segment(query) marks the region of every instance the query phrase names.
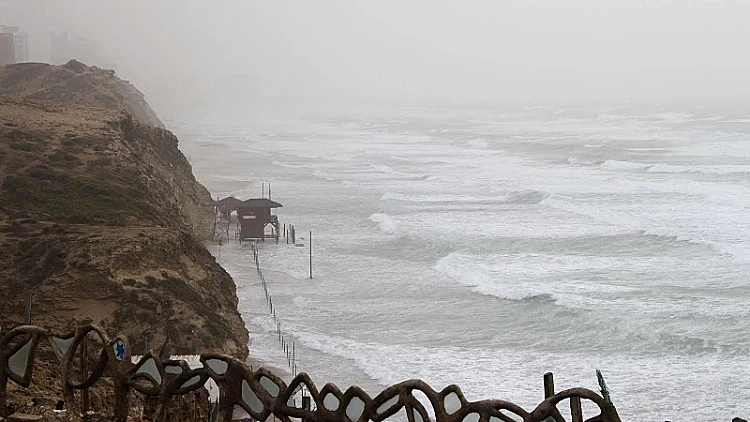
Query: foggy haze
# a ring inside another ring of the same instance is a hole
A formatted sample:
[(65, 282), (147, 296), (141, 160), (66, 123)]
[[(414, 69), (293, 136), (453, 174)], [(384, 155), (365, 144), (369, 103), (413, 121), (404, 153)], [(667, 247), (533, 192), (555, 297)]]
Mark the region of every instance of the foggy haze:
[(0, 23), (20, 26), (29, 33), (32, 61), (49, 61), (49, 32), (64, 30), (96, 40), (106, 61), (117, 65), (118, 75), (135, 83), (159, 113), (179, 112), (210, 103), (239, 104), (243, 102), (286, 101), (474, 101), (497, 102), (520, 101), (738, 98), (750, 95), (750, 2), (732, 1), (541, 0), (507, 1), (482, 0), (462, 1), (260, 1), (128, 0), (1, 0)]
[[(29, 67), (1, 68), (0, 135), (0, 246), (7, 255), (8, 290), (19, 322), (23, 303), (56, 326), (85, 319), (129, 333), (133, 354), (168, 339), (178, 353), (197, 353), (215, 345), (233, 356), (249, 351), (253, 363), (288, 379), (304, 371), (320, 385), (358, 386), (373, 398), (403, 379), (420, 379), (434, 388), (457, 384), (467, 399), (503, 399), (543, 417), (557, 398), (564, 416), (575, 402), (564, 394), (550, 398), (542, 374), (554, 373), (558, 392), (577, 386), (600, 392), (595, 370), (602, 370), (623, 421), (733, 420), (749, 417), (750, 383), (750, 0), (0, 0), (0, 25), (18, 26), (27, 33), (31, 61), (62, 63), (74, 53), (87, 64), (108, 67), (140, 89), (175, 138), (93, 109), (95, 104), (129, 107), (135, 121), (157, 123), (148, 109), (117, 98), (124, 89), (87, 89), (87, 80), (41, 66), (31, 83), (17, 83)], [(27, 38), (1, 27), (0, 63), (15, 62)], [(490, 408), (462, 400), (448, 418), (469, 420)], [(441, 417), (454, 399), (442, 399), (422, 402), (428, 413)], [(583, 397), (585, 420), (593, 420), (601, 400), (575, 389)], [(63, 101), (51, 111), (34, 106), (36, 97)], [(16, 395), (23, 411), (30, 394), (55, 393), (52, 387)], [(403, 393), (391, 422), (406, 422)], [(375, 399), (360, 409), (364, 418), (380, 413)], [(4, 95), (15, 92), (24, 99), (10, 102)], [(240, 315), (251, 340), (234, 321)], [(214, 336), (224, 326), (228, 336)]]

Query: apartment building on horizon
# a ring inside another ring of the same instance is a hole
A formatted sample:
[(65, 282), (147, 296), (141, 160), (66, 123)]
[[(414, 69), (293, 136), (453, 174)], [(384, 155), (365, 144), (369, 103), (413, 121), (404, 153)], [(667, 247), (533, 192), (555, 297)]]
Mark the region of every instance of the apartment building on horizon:
[(4, 65), (11, 64), (29, 62), (29, 51), (28, 34), (21, 31), (19, 27), (12, 26), (0, 25), (0, 65)]

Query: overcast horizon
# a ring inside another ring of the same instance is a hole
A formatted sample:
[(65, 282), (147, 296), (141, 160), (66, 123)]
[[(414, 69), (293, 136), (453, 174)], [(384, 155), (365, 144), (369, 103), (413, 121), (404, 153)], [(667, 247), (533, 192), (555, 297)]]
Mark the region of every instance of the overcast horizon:
[(0, 24), (21, 26), (29, 34), (32, 61), (49, 61), (49, 33), (62, 30), (97, 41), (104, 61), (116, 64), (120, 76), (135, 83), (161, 115), (212, 103), (235, 104), (301, 100), (323, 103), (346, 101), (377, 102), (381, 101), (462, 103), (471, 102), (625, 101), (653, 100), (658, 101), (744, 99), (750, 95), (750, 2), (718, 1), (628, 1), (624, 0), (502, 1), (330, 1), (224, 1), (219, 8), (207, 1), (192, 1), (34, 0), (4, 0), (0, 8)]

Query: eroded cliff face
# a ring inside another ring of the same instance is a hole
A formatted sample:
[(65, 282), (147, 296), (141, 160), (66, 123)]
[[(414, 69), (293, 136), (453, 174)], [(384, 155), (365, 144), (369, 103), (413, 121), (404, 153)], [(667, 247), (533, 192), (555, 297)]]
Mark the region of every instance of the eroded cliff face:
[(129, 86), (108, 72), (72, 63), (62, 67), (36, 64), (0, 67), (0, 281), (0, 326), (5, 328), (23, 323), (27, 291), (33, 290), (33, 324), (65, 330), (84, 320), (102, 325), (112, 334), (119, 332), (128, 335), (136, 353), (160, 346), (168, 337), (173, 353), (223, 352), (242, 358), (247, 356), (248, 334), (239, 314), (234, 282), (203, 246), (202, 240), (212, 229), (212, 204), (209, 192), (196, 181), (174, 135), (162, 127), (137, 91), (122, 93)]

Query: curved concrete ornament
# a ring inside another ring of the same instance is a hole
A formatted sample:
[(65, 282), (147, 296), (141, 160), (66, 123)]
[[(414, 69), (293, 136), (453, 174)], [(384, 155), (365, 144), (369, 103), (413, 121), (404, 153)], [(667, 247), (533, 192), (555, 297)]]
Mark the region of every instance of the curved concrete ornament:
[(340, 403), (340, 401), (334, 394), (330, 393), (326, 395), (325, 395), (323, 399), (323, 403), (325, 408), (330, 411), (334, 411), (338, 410)]
[(212, 371), (218, 375), (223, 375), (227, 372), (228, 364), (226, 361), (218, 359), (207, 359), (206, 362), (208, 366)]
[(357, 397), (353, 397), (346, 408), (346, 416), (352, 421), (358, 421), (364, 412), (365, 408), (365, 402), (361, 398)]
[(193, 386), (198, 383), (201, 379), (200, 375), (195, 375), (180, 385), (180, 388), (187, 388)]
[[(41, 328), (32, 326), (21, 326), (9, 332), (4, 338), (0, 339), (0, 371), (0, 375), (5, 374), (6, 377), (24, 387), (28, 387), (31, 383), (34, 359), (40, 338), (44, 335), (48, 335), (47, 331)], [(10, 345), (11, 341), (18, 337), (22, 338), (21, 342), (13, 346)]]
[(183, 373), (183, 368), (179, 365), (166, 365), (165, 368), (165, 372), (166, 374), (179, 375), (179, 374)]
[[(430, 422), (433, 414), (435, 422), (508, 422), (512, 421), (539, 422), (564, 420), (557, 405), (568, 400), (574, 422), (582, 422), (581, 401), (586, 400), (599, 408), (600, 413), (587, 419), (602, 422), (621, 422), (614, 406), (598, 393), (584, 388), (574, 388), (555, 393), (552, 386), (549, 396), (530, 413), (512, 402), (500, 400), (467, 401), (458, 386), (452, 385), (438, 392), (422, 380), (409, 380), (387, 387), (373, 399), (357, 386), (350, 387), (344, 394), (333, 384), (326, 384), (320, 392), (306, 373), (299, 373), (288, 386), (281, 378), (264, 368), (253, 369), (238, 359), (222, 354), (204, 354), (200, 356), (201, 367), (192, 367), (185, 361), (163, 360), (149, 352), (135, 365), (130, 359), (127, 338), (123, 336), (111, 341), (106, 332), (98, 326), (88, 325), (77, 329), (73, 337), (54, 335), (39, 327), (30, 326), (18, 327), (0, 339), (0, 417), (7, 416), (7, 381), (11, 380), (26, 388), (30, 385), (36, 350), (41, 337), (49, 341), (57, 355), (62, 355), (61, 365), (64, 397), (69, 406), (75, 401), (74, 391), (89, 388), (105, 374), (112, 378), (115, 398), (113, 410), (114, 422), (127, 422), (130, 407), (128, 398), (133, 389), (156, 399), (157, 405), (153, 420), (159, 422), (166, 420), (170, 398), (202, 388), (210, 381), (221, 390), (218, 412), (220, 422), (230, 421), (235, 407), (240, 406), (256, 420), (265, 420), (272, 414), (282, 422), (302, 419), (314, 422), (382, 422), (404, 409), (409, 422)], [(104, 348), (98, 362), (86, 380), (77, 380), (73, 363), (86, 335), (92, 331), (99, 337)], [(300, 391), (313, 402), (306, 401), (304, 407), (298, 407), (293, 398)]]
[(262, 376), (259, 381), (262, 387), (269, 393), (271, 397), (277, 397), (280, 391), (280, 387), (275, 383), (268, 377)]
[(160, 385), (162, 381), (162, 377), (157, 367), (156, 360), (152, 357), (148, 357), (138, 368), (135, 373), (135, 375), (148, 375), (154, 380), (157, 385)]
[(252, 411), (259, 414), (264, 411), (264, 407), (263, 403), (258, 396), (253, 390), (245, 379), (242, 382), (242, 392), (241, 396), (244, 403), (247, 404)]
[(63, 356), (66, 354), (70, 347), (73, 343), (75, 339), (74, 333), (69, 336), (70, 337), (64, 338), (52, 336), (49, 339), (51, 347), (52, 345), (53, 350), (59, 361), (62, 361)]
[(31, 339), (14, 353), (8, 360), (8, 367), (12, 375), (13, 374), (20, 378), (24, 378), (25, 374), (30, 368), (30, 357), (32, 346), (32, 341)]

